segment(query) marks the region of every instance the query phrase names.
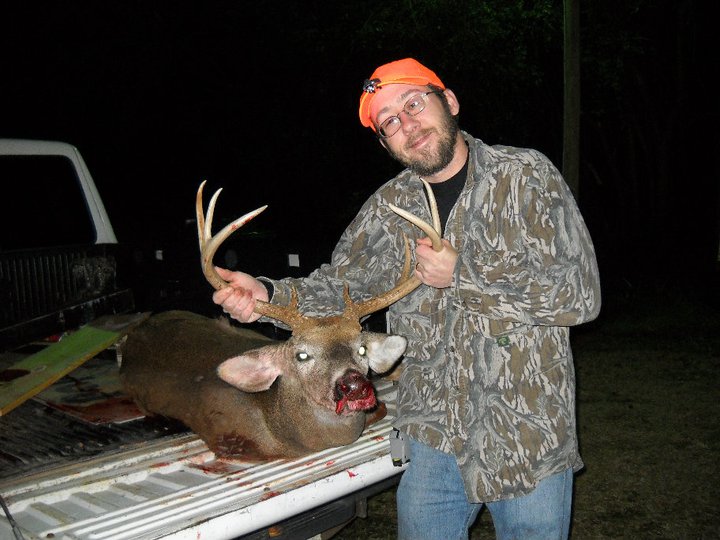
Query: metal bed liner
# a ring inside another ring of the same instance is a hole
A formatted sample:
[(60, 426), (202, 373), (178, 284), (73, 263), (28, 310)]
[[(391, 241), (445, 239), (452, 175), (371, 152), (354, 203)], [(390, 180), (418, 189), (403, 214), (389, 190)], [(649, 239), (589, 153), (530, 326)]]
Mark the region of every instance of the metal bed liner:
[[(0, 480), (0, 490), (15, 521), (27, 540), (68, 539), (109, 540), (194, 539), (202, 538), (233, 539), (246, 535), (382, 482), (402, 472), (403, 468), (394, 466), (390, 457), (390, 437), (394, 412), (395, 388), (389, 383), (376, 384), (379, 396), (388, 406), (388, 416), (365, 430), (361, 437), (353, 444), (320, 452), (295, 460), (279, 460), (257, 464), (219, 459), (194, 434), (183, 434), (145, 443), (137, 443), (114, 453), (15, 478)], [(3, 516), (0, 520), (0, 538), (13, 537), (10, 525)]]

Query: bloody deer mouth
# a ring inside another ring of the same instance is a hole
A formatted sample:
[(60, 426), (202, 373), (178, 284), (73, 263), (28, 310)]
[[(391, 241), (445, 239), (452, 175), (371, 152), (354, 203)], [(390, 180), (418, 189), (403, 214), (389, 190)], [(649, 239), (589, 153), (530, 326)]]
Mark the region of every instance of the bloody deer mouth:
[(367, 378), (357, 371), (351, 370), (341, 377), (336, 383), (334, 391), (334, 399), (336, 403), (335, 411), (338, 415), (342, 413), (346, 407), (351, 411), (364, 411), (372, 408), (377, 404), (374, 388)]

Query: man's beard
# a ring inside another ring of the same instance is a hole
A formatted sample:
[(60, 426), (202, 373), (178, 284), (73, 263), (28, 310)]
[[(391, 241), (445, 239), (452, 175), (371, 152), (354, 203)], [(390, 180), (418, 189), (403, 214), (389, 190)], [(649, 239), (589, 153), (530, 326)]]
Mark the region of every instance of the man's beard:
[[(391, 156), (409, 169), (420, 176), (432, 176), (443, 170), (453, 159), (455, 150), (456, 138), (459, 131), (458, 123), (456, 118), (446, 111), (441, 124), (437, 130), (431, 129), (420, 132), (413, 140), (423, 136), (433, 131), (437, 131), (439, 138), (436, 153), (430, 148), (425, 148), (416, 153), (413, 157), (402, 155), (390, 149)], [(409, 140), (407, 146), (412, 145), (412, 140)]]

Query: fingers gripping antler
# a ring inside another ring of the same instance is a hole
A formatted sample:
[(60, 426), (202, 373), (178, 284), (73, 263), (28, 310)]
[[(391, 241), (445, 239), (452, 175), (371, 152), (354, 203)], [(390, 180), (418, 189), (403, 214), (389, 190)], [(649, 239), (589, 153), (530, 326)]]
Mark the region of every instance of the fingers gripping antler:
[[(219, 290), (229, 285), (217, 272), (213, 263), (214, 255), (221, 244), (234, 232), (266, 209), (267, 205), (263, 206), (240, 217), (224, 227), (217, 235), (213, 236), (211, 232), (212, 223), (216, 201), (222, 189), (218, 189), (213, 195), (208, 206), (207, 215), (203, 211), (203, 189), (206, 182), (204, 180), (199, 186), (196, 197), (196, 214), (198, 230), (198, 237), (201, 256), (202, 270), (207, 280), (215, 289)], [(297, 293), (293, 289), (291, 302), (289, 306), (278, 306), (257, 300), (254, 310), (258, 314), (270, 317), (285, 323), (291, 328), (303, 319), (297, 308)]]

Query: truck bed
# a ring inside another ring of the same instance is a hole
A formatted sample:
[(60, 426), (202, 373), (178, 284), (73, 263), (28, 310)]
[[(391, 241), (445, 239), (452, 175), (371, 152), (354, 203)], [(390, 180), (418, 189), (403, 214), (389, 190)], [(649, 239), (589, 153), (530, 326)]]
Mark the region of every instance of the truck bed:
[[(177, 246), (180, 256), (158, 250), (154, 241), (137, 246), (119, 245), (102, 200), (83, 158), (75, 147), (62, 142), (0, 138), (0, 177), (14, 187), (15, 202), (2, 213), (5, 234), (0, 250), (0, 501), (0, 539), (69, 539), (249, 538), (308, 538), (337, 527), (360, 511), (365, 497), (394, 483), (403, 469), (393, 466), (389, 453), (390, 423), (395, 409), (392, 383), (380, 384), (379, 397), (388, 407), (388, 417), (372, 426), (354, 444), (297, 459), (254, 464), (216, 459), (200, 439), (179, 424), (144, 418), (119, 386), (117, 349), (107, 347), (105, 334), (89, 330), (104, 317), (131, 314), (137, 307), (137, 295), (144, 300), (142, 310), (199, 309), (195, 281), (179, 278), (173, 269), (185, 267), (185, 236)], [(283, 269), (286, 254), (274, 243), (263, 239), (262, 263)]]
[[(0, 491), (12, 516), (26, 539), (195, 539), (199, 538), (228, 539), (242, 537), (275, 525), (272, 535), (283, 538), (283, 520), (356, 494), (366, 495), (392, 484), (403, 468), (394, 466), (390, 457), (391, 422), (394, 416), (395, 389), (391, 383), (379, 382), (378, 398), (387, 404), (388, 416), (369, 427), (355, 443), (293, 460), (279, 460), (256, 464), (217, 458), (198, 437), (189, 432), (167, 435), (155, 440), (130, 443), (99, 455), (0, 480)], [(313, 523), (308, 537), (338, 524), (329, 519), (325, 522), (322, 513), (310, 513)], [(13, 534), (8, 519), (0, 517), (0, 538), (11, 538)]]

